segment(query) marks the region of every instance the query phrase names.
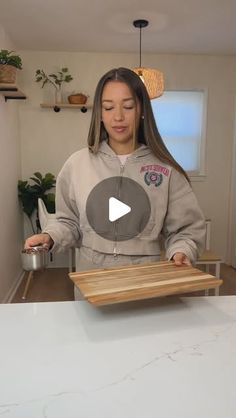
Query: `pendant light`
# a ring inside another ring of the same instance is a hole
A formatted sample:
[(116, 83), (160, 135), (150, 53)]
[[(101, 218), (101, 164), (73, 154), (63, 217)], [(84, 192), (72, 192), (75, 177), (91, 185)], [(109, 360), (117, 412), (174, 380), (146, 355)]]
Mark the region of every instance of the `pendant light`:
[(143, 19), (139, 19), (132, 22), (135, 28), (139, 28), (140, 30), (140, 42), (139, 55), (140, 59), (139, 66), (138, 68), (133, 68), (133, 71), (137, 74), (138, 74), (140, 78), (143, 82), (144, 83), (149, 95), (150, 99), (152, 99), (160, 97), (164, 92), (164, 80), (163, 73), (160, 71), (156, 69), (146, 68), (147, 67), (142, 67), (141, 62), (142, 35), (142, 28), (144, 28), (148, 26), (149, 22)]

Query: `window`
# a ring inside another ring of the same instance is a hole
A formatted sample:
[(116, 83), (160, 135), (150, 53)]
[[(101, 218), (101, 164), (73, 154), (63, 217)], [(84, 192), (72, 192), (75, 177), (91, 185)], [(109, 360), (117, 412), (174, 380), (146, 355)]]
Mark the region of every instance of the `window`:
[(189, 175), (195, 176), (204, 175), (205, 133), (206, 121), (205, 113), (206, 93), (202, 91), (166, 91), (160, 98), (151, 100), (152, 106), (158, 129), (164, 141), (167, 148), (179, 164), (187, 171)]

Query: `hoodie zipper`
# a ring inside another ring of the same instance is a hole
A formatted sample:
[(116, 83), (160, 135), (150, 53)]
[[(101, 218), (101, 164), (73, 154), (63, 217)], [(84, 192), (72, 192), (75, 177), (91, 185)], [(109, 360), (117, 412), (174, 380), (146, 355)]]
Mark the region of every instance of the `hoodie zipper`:
[[(113, 251), (113, 256), (116, 257), (117, 257), (118, 253), (117, 255), (117, 221), (115, 221), (115, 237)], [(124, 165), (120, 164), (120, 177), (123, 177), (124, 170), (126, 162), (125, 163)], [(122, 180), (120, 179), (119, 184), (118, 193), (118, 197), (120, 200), (120, 194), (121, 184)]]

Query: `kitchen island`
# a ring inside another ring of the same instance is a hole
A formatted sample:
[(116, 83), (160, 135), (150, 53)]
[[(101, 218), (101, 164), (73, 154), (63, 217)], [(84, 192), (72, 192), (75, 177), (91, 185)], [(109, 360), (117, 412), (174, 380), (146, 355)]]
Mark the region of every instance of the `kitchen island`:
[(97, 308), (86, 302), (69, 302), (14, 304), (0, 305), (0, 416), (6, 418), (161, 418), (236, 418), (236, 296), (225, 297), (169, 297)]

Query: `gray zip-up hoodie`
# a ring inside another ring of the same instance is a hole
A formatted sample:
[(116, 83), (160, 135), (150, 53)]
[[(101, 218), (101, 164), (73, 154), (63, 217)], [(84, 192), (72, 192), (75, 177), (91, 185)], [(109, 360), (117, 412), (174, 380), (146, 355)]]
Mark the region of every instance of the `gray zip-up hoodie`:
[[(65, 163), (57, 178), (56, 193), (56, 212), (57, 222), (49, 224), (43, 231), (49, 233), (54, 241), (53, 251), (62, 248), (85, 246), (97, 251), (109, 254), (115, 253), (129, 255), (160, 255), (160, 235), (164, 236), (166, 252), (166, 256), (169, 260), (177, 252), (183, 252), (193, 263), (203, 250), (205, 239), (205, 220), (191, 187), (184, 176), (169, 165), (165, 164), (158, 160), (147, 146), (143, 145), (127, 158), (125, 165), (121, 166), (120, 160), (107, 143), (103, 140), (97, 154), (93, 154), (86, 148), (74, 153)], [(133, 238), (127, 240), (115, 242), (106, 239), (96, 233), (89, 224), (86, 213), (86, 203), (91, 190), (101, 181), (114, 176), (126, 176), (141, 185), (148, 195), (151, 206), (151, 213), (148, 223), (142, 232)]]

